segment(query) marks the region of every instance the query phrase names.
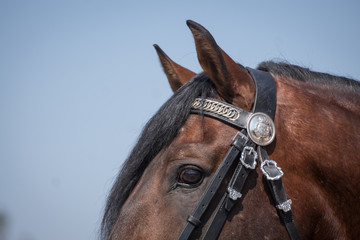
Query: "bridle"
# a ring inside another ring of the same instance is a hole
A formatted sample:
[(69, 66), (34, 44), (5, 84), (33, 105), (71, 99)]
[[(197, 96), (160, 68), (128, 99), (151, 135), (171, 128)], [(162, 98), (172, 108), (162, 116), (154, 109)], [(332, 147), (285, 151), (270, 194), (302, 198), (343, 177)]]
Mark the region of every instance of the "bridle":
[(225, 192), (217, 207), (210, 224), (203, 238), (207, 240), (217, 239), (232, 208), (242, 196), (241, 192), (245, 182), (249, 173), (256, 168), (257, 160), (261, 163), (260, 168), (267, 181), (279, 216), (284, 224), (289, 235), (290, 239), (301, 239), (294, 221), (291, 209), (291, 200), (287, 199), (282, 180), (283, 172), (277, 165), (275, 161), (269, 159), (265, 146), (269, 145), (275, 139), (275, 126), (273, 122), (276, 109), (276, 86), (273, 77), (268, 73), (254, 69), (248, 68), (256, 86), (255, 99), (252, 112), (248, 112), (231, 104), (210, 98), (203, 99), (199, 98), (195, 99), (192, 105), (191, 113), (203, 115), (214, 118), (241, 130), (236, 134), (226, 155), (211, 180), (204, 193), (192, 214), (188, 218), (185, 226), (178, 239), (179, 240), (188, 240), (195, 228), (201, 225), (201, 220), (224, 179), (237, 159), (238, 161), (237, 166), (233, 174)]

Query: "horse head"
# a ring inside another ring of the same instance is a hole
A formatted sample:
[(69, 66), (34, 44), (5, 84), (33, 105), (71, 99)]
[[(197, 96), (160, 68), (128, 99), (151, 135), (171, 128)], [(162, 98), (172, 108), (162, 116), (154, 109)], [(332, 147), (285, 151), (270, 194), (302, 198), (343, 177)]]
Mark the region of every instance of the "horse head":
[[(228, 124), (226, 120), (206, 114), (204, 109), (194, 113), (194, 100), (210, 99), (222, 107), (230, 107), (250, 118), (257, 98), (258, 87), (254, 82), (254, 75), (248, 69), (237, 63), (219, 47), (211, 34), (202, 26), (192, 21), (187, 21), (194, 38), (198, 59), (204, 73), (196, 74), (171, 60), (158, 46), (154, 45), (163, 68), (174, 94), (160, 109), (146, 125), (138, 142), (123, 167), (112, 189), (104, 216), (102, 233), (104, 239), (177, 239), (185, 230), (187, 224), (196, 225), (190, 234), (192, 239), (210, 238), (211, 232), (207, 234), (208, 229), (216, 225), (213, 220), (226, 204), (224, 198), (231, 193), (228, 188), (237, 172), (241, 151), (236, 153), (234, 158), (215, 192), (211, 194), (208, 186), (214, 183), (220, 168), (224, 167), (223, 161), (236, 151), (237, 137), (245, 134), (241, 127)], [(351, 90), (346, 84), (360, 90), (358, 83), (344, 78), (327, 81), (343, 83), (342, 90), (336, 90), (335, 86), (318, 81), (307, 81), (305, 75), (320, 78), (317, 74), (295, 66), (285, 64), (263, 63), (258, 67), (272, 77), (275, 85), (276, 111), (272, 119), (259, 118), (257, 124), (260, 133), (269, 133), (269, 121), (274, 120), (275, 139), (267, 144), (265, 153), (269, 159), (275, 159), (285, 174), (283, 178), (286, 193), (292, 201), (292, 213), (302, 238), (341, 239), (359, 236), (360, 231), (349, 227), (359, 222), (359, 189), (350, 178), (360, 180), (360, 162), (358, 154), (351, 154), (360, 139), (359, 134), (351, 138), (342, 131), (359, 130), (359, 99), (358, 91)], [(279, 217), (280, 208), (275, 208), (276, 202), (260, 167), (253, 165), (254, 170), (243, 170), (247, 177), (240, 192), (235, 192), (234, 205), (226, 214), (226, 220), (211, 239), (285, 239), (289, 237), (283, 219)], [(195, 209), (200, 208), (204, 193), (213, 197), (199, 220), (191, 215)], [(346, 204), (356, 208), (357, 218)], [(345, 93), (346, 97), (340, 100), (334, 97)], [(339, 149), (338, 142), (347, 143)], [(333, 96), (328, 96), (329, 88)], [(321, 77), (331, 78), (328, 74)], [(347, 126), (343, 121), (352, 123)]]

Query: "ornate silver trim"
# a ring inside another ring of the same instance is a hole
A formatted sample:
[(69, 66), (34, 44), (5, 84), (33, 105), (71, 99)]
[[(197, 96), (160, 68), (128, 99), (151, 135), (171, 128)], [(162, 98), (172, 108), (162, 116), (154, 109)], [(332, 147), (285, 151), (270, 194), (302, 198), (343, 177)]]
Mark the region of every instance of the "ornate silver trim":
[(284, 210), (282, 211), (287, 212), (291, 210), (291, 207), (292, 201), (293, 200), (289, 199), (284, 202), (278, 205), (276, 205), (276, 208), (280, 210)]
[[(262, 162), (260, 168), (261, 170), (268, 180), (276, 180), (280, 179), (283, 175), (284, 174), (280, 167), (277, 167), (277, 163), (275, 161), (266, 159)], [(268, 166), (272, 165), (272, 167), (276, 168), (278, 172), (278, 174), (274, 176), (270, 176), (270, 174), (264, 169), (265, 165)]]
[[(253, 147), (247, 146), (245, 146), (241, 154), (240, 160), (241, 162), (246, 168), (255, 169), (255, 168), (257, 164), (257, 162), (256, 161), (258, 156), (256, 151), (255, 151)], [(249, 155), (254, 155), (254, 160), (252, 164), (251, 165), (246, 163), (245, 161), (246, 155), (245, 157), (246, 151), (250, 152), (249, 153)]]
[(208, 99), (206, 99), (196, 98), (192, 105), (192, 108), (196, 109), (200, 109), (219, 115), (228, 119), (232, 121), (236, 121), (240, 116), (240, 111), (230, 106), (220, 102), (214, 100)]
[(227, 189), (227, 190), (229, 194), (230, 199), (234, 200), (234, 201), (242, 197), (242, 194), (229, 186)]

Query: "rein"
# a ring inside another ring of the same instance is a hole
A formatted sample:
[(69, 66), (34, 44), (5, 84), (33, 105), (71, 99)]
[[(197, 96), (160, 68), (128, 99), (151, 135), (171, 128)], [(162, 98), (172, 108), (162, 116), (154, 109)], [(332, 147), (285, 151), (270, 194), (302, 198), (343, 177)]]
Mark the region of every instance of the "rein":
[(294, 221), (291, 209), (291, 200), (287, 199), (282, 180), (283, 172), (277, 165), (275, 161), (269, 159), (265, 146), (269, 145), (275, 139), (275, 126), (273, 122), (276, 109), (276, 86), (274, 80), (270, 74), (259, 70), (248, 68), (256, 87), (254, 106), (251, 113), (235, 106), (215, 99), (209, 98), (204, 99), (196, 98), (192, 105), (191, 113), (203, 115), (214, 118), (241, 130), (236, 134), (226, 155), (211, 180), (204, 193), (192, 214), (188, 218), (185, 226), (178, 239), (179, 240), (188, 240), (195, 228), (201, 225), (201, 219), (230, 169), (237, 159), (238, 161), (237, 166), (225, 192), (219, 204), (203, 239), (208, 240), (217, 239), (232, 208), (242, 196), (241, 192), (245, 182), (249, 173), (256, 168), (258, 159), (260, 163), (260, 168), (268, 183), (279, 216), (284, 224), (291, 240), (296, 240), (301, 239)]

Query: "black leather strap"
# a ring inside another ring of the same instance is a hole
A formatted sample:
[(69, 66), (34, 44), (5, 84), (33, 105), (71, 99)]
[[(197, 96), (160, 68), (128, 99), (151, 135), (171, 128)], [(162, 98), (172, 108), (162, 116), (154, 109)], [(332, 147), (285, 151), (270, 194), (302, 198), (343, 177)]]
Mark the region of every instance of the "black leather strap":
[(276, 86), (275, 82), (273, 78), (269, 73), (251, 68), (247, 68), (253, 79), (255, 84), (256, 89), (254, 103), (252, 112), (261, 112), (266, 114), (274, 120), (276, 108)]
[[(221, 231), (231, 210), (236, 203), (241, 198), (241, 194), (244, 184), (250, 172), (256, 165), (256, 153), (252, 154), (246, 154), (248, 151), (244, 147), (241, 158), (243, 158), (243, 161), (239, 161), (238, 165), (230, 182), (228, 187), (228, 191), (224, 195), (221, 201), (214, 217), (203, 238), (205, 240), (216, 240), (220, 234)], [(231, 191), (235, 191), (235, 193), (240, 195), (236, 196), (235, 197), (231, 195)], [(252, 146), (246, 146), (252, 149)]]
[[(278, 206), (288, 201), (285, 190), (283, 184), (281, 176), (279, 179), (270, 180), (266, 178), (271, 194), (275, 203), (275, 206)], [(285, 211), (277, 208), (277, 211), (280, 218), (284, 224), (291, 240), (299, 240), (301, 239), (298, 230), (294, 221), (293, 215), (291, 210)], [(269, 159), (267, 152), (264, 148), (260, 147), (258, 149), (259, 160), (262, 162), (267, 159)], [(266, 170), (271, 174), (275, 175), (277, 170), (273, 167), (271, 168), (273, 169), (269, 168)]]
[(224, 159), (217, 170), (212, 179), (206, 190), (196, 207), (193, 213), (188, 217), (188, 221), (185, 227), (180, 235), (178, 239), (181, 240), (185, 240), (189, 238), (196, 226), (201, 225), (201, 218), (205, 212), (212, 200), (224, 179), (230, 168), (241, 151), (248, 141), (248, 137), (239, 131), (234, 138), (230, 148), (227, 153)]

